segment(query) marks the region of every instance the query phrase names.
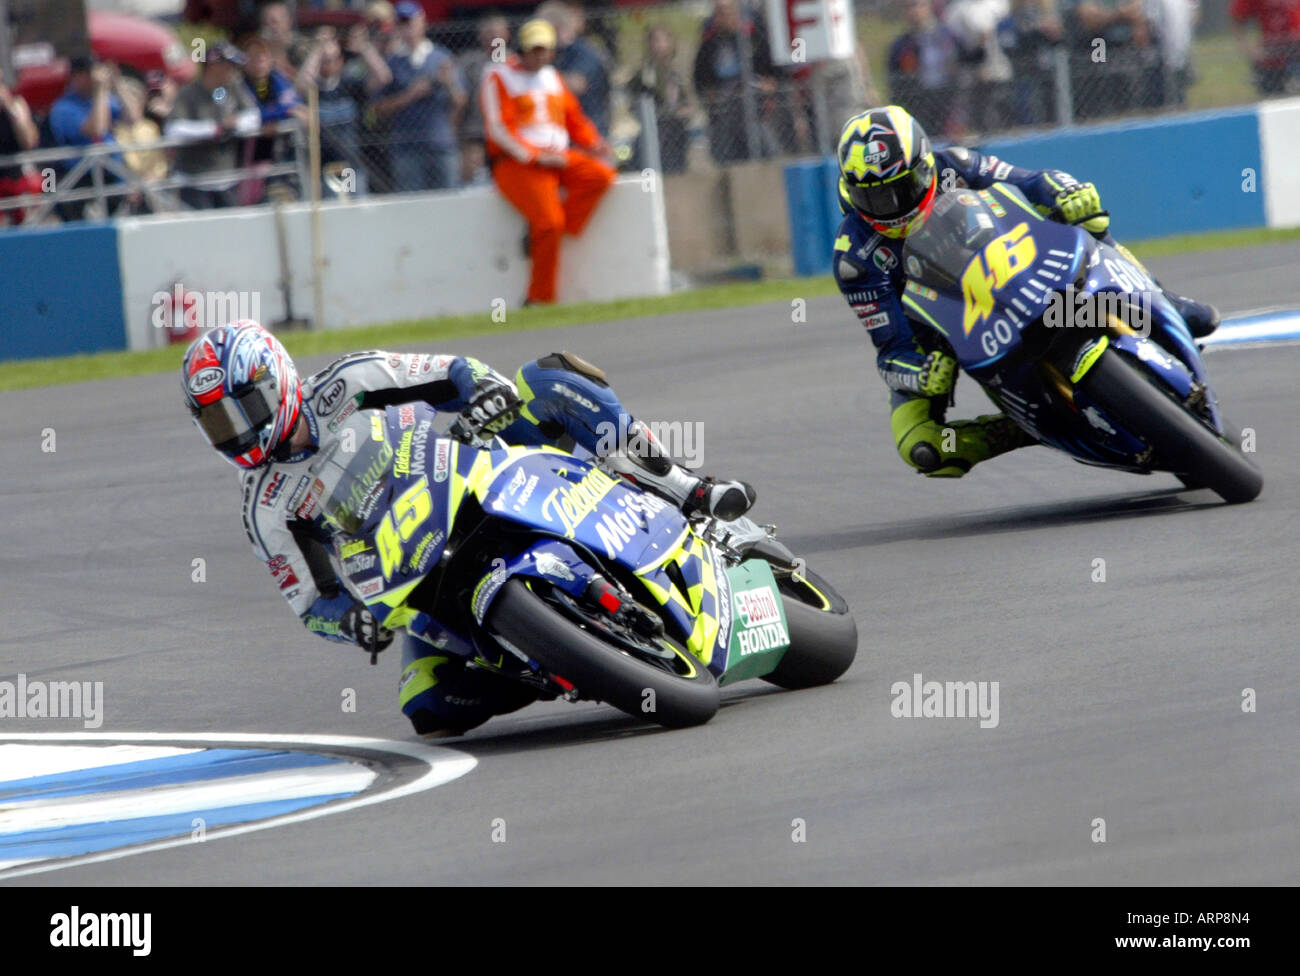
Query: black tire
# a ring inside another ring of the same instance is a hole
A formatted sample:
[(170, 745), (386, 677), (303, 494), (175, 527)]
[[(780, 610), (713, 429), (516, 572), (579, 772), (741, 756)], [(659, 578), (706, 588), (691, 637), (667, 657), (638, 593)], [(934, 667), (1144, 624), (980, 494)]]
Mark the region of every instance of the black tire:
[(1231, 443), (1191, 414), (1121, 355), (1107, 348), (1081, 381), (1080, 386), (1088, 396), (1127, 428), (1142, 437), (1154, 451), (1157, 463), (1175, 473), (1187, 484), (1198, 484), (1210, 488), (1230, 504), (1247, 503), (1259, 495), (1263, 482), (1262, 473)]
[[(676, 642), (663, 637), (665, 644), (674, 648), (693, 673), (686, 676), (674, 674), (635, 657), (578, 625), (529, 588), (522, 578), (507, 580), (492, 606), (484, 626), (490, 633), (504, 638), (550, 670), (575, 685), (582, 697), (605, 702), (628, 714), (672, 729), (707, 723), (719, 709), (720, 694), (714, 675)], [(654, 710), (643, 710), (647, 690), (653, 690)]]
[(776, 578), (786, 614), (791, 644), (774, 671), (763, 679), (791, 691), (832, 683), (848, 670), (855, 658), (858, 642), (856, 623), (845, 602), (823, 578), (805, 568), (801, 574), (802, 581), (785, 572)]

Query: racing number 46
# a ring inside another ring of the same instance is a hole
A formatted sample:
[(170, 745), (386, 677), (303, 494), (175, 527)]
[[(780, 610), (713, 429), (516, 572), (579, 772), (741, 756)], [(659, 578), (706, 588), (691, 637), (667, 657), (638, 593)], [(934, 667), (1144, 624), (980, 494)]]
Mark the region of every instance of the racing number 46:
[(982, 253), (971, 260), (962, 277), (964, 307), (963, 328), (968, 336), (976, 323), (985, 319), (992, 313), (994, 306), (993, 292), (1003, 287), (1016, 276), (1032, 266), (1037, 254), (1034, 239), (1028, 235), (1028, 222), (1022, 222), (1007, 232), (995, 238), (987, 244)]
[(402, 562), (404, 541), (409, 540), (419, 526), (428, 518), (432, 511), (432, 502), (426, 477), (421, 477), (413, 486), (396, 499), (390, 512), (386, 513), (376, 529), (375, 540), (385, 581), (390, 579)]

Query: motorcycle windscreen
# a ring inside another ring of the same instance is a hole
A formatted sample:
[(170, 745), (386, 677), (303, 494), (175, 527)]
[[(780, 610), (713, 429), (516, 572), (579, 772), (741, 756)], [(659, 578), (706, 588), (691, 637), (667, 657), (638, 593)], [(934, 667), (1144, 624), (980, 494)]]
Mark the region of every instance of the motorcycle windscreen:
[[(375, 426), (369, 436), (352, 438), (353, 451), (346, 450), (347, 442), (341, 439), (332, 445), (330, 454), (320, 459), (322, 463), (312, 466), (321, 470), (325, 484), (333, 484), (321, 505), (321, 513), (327, 522), (346, 535), (358, 535), (386, 509), (392, 481), (391, 468), (394, 452), (380, 426)], [(330, 469), (331, 476), (337, 473), (336, 480), (324, 473)]]
[(1014, 187), (996, 183), (991, 190), (959, 190), (940, 194), (923, 228), (909, 237), (902, 257), (908, 278), (902, 301), (909, 315), (930, 324), (947, 337), (963, 367), (972, 369), (1001, 357), (1018, 344), (1020, 330), (1040, 316), (1047, 307), (1051, 294), (1071, 284), (1085, 246), (1083, 231), (1043, 220)]

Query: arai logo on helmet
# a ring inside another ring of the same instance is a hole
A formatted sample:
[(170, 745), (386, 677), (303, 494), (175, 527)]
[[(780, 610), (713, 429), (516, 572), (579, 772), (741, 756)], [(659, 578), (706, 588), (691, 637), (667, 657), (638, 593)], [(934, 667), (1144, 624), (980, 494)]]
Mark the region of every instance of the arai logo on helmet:
[(226, 373), (221, 367), (204, 367), (189, 378), (188, 388), (192, 394), (201, 395), (214, 389), (222, 383)]

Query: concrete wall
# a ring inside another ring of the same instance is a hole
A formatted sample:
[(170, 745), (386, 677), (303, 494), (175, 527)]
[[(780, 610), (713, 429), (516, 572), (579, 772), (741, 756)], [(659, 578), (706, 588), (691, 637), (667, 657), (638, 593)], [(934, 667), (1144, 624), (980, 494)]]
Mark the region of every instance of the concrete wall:
[[(460, 313), (491, 312), (494, 301), (504, 300), (507, 308), (519, 307), (527, 290), (529, 263), (521, 248), (525, 223), (491, 188), (473, 188), (446, 194), (415, 194), (321, 207), (325, 329)], [(285, 318), (275, 216), (267, 207), (190, 216), (130, 218), (119, 221), (123, 316), (131, 349), (161, 344), (162, 336), (151, 320), (156, 296), (180, 281), (188, 291), (248, 293), (257, 297), (262, 322)], [(662, 191), (637, 180), (621, 181), (613, 187), (580, 238), (566, 238), (562, 255), (560, 294), (563, 301), (607, 300), (667, 293), (669, 257)], [(283, 210), (295, 317), (313, 315), (310, 207), (296, 204)]]

